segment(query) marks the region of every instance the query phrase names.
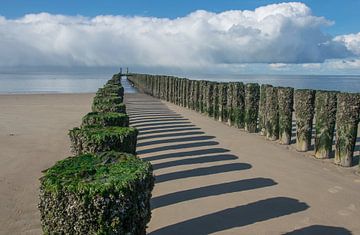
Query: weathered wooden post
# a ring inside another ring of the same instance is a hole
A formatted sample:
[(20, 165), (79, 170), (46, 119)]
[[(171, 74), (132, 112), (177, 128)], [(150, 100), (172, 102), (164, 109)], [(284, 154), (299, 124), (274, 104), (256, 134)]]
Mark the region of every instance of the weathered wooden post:
[(234, 86), (233, 95), (232, 106), (232, 110), (231, 125), (232, 125), (238, 128), (243, 129), (245, 128), (245, 87), (243, 83), (241, 82), (235, 82)]
[(259, 84), (255, 83), (250, 83), (245, 85), (245, 130), (251, 133), (253, 133), (257, 131), (257, 121), (258, 115), (259, 101), (260, 89)]
[(316, 91), (315, 100), (315, 158), (329, 158), (332, 148), (334, 133), (336, 117), (337, 99), (337, 92), (325, 91)]
[(336, 135), (335, 152), (335, 156), (334, 163), (346, 167), (352, 166), (354, 148), (355, 148), (360, 111), (360, 94), (346, 93), (337, 93), (337, 101), (336, 124)]
[(196, 111), (199, 111), (199, 86), (200, 82), (197, 80), (195, 80), (194, 83), (194, 108), (192, 108)]
[(265, 113), (266, 119), (265, 125), (266, 135), (266, 139), (273, 141), (278, 139), (279, 137), (279, 122), (278, 101), (278, 95), (277, 91), (278, 91), (276, 87), (270, 87), (267, 87), (265, 91), (266, 95), (266, 106)]
[(226, 105), (227, 113), (227, 120), (226, 120), (228, 125), (231, 126), (232, 124), (233, 108), (232, 106), (234, 98), (233, 96), (234, 96), (235, 83), (234, 82), (230, 82), (228, 83), (227, 94), (227, 101)]
[(205, 97), (206, 101), (205, 113), (210, 117), (214, 116), (213, 115), (213, 95), (214, 83), (209, 81), (207, 84), (205, 93), (206, 99)]
[(213, 118), (216, 120), (220, 119), (219, 118), (219, 83), (214, 83), (213, 92)]
[(186, 79), (185, 84), (185, 101), (184, 99), (185, 104), (184, 107), (189, 108), (189, 104), (190, 90), (190, 80), (188, 79)]
[(206, 94), (208, 81), (202, 81), (201, 90), (201, 102), (200, 111), (201, 113), (205, 113), (206, 111)]
[(315, 91), (308, 89), (300, 89), (295, 91), (294, 97), (295, 101), (295, 105), (296, 127), (296, 150), (301, 152), (308, 151), (311, 145), (312, 131), (312, 127), (314, 115), (314, 109)]
[(218, 120), (221, 122), (223, 122), (227, 121), (227, 83), (223, 82), (222, 81), (219, 85), (219, 116)]
[(292, 121), (293, 103), (293, 99), (294, 89), (289, 87), (278, 87), (278, 99), (279, 121), (279, 143), (281, 144), (288, 145), (291, 143), (292, 127)]
[(266, 88), (269, 87), (273, 87), (270, 85), (266, 84), (262, 84), (260, 88), (260, 92), (259, 109), (259, 127), (260, 135), (266, 135), (266, 130), (265, 126), (266, 120)]

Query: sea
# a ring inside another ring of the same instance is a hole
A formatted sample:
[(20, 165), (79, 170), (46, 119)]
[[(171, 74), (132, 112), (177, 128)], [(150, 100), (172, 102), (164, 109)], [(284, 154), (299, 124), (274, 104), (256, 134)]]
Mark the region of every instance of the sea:
[[(0, 71), (0, 94), (22, 94), (57, 93), (90, 93), (94, 92), (106, 82), (113, 74), (119, 72), (113, 69), (96, 70), (92, 69), (91, 70), (59, 71)], [(241, 81), (245, 83), (249, 83), (270, 84), (276, 86), (281, 86), (299, 88), (304, 88), (322, 90), (332, 90), (346, 92), (360, 92), (360, 75), (258, 75), (252, 74), (248, 75), (244, 74), (201, 74), (191, 75), (181, 74), (180, 77), (184, 77), (192, 79), (218, 81)], [(124, 79), (123, 83), (126, 93), (133, 93), (137, 91)]]

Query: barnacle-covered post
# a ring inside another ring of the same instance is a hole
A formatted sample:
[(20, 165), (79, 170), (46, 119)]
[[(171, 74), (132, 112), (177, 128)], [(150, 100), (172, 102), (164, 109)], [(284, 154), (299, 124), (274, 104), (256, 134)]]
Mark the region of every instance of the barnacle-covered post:
[(269, 87), (273, 87), (270, 85), (266, 84), (262, 84), (260, 87), (260, 92), (259, 109), (259, 127), (260, 135), (266, 135), (265, 122), (266, 124), (266, 88)]
[(315, 100), (315, 154), (314, 154), (316, 158), (329, 158), (332, 148), (334, 133), (336, 119), (337, 97), (337, 92), (325, 91), (316, 91)]
[(40, 201), (38, 207), (40, 211), (41, 226), (44, 234), (72, 234), (76, 235), (87, 234), (146, 234), (146, 226), (151, 217), (150, 199), (154, 183), (153, 171), (150, 163), (144, 161), (133, 155), (124, 153), (109, 152), (98, 155), (87, 154), (66, 158), (45, 171), (43, 176), (40, 180)]
[(265, 93), (266, 91), (266, 107), (265, 112), (266, 120), (265, 124), (266, 134), (266, 139), (271, 140), (273, 141), (278, 139), (279, 137), (279, 122), (278, 101), (278, 97), (277, 88), (275, 87), (271, 87), (271, 86), (266, 88)]
[(245, 130), (251, 133), (253, 133), (257, 131), (257, 121), (258, 115), (260, 88), (259, 84), (255, 83), (249, 83), (245, 85)]
[(195, 111), (199, 111), (199, 86), (200, 82), (197, 80), (195, 80), (194, 83), (194, 108), (193, 108)]
[(92, 112), (85, 115), (82, 119), (82, 127), (97, 126), (104, 126), (102, 127), (109, 126), (128, 127), (129, 125), (129, 118), (127, 114), (121, 113), (113, 113), (109, 112), (103, 113), (96, 112)]
[(214, 83), (213, 92), (213, 118), (216, 120), (220, 119), (219, 118), (219, 83)]
[(218, 120), (221, 122), (223, 122), (227, 121), (227, 83), (223, 82), (222, 81), (219, 85), (219, 116)]
[(232, 105), (231, 125), (238, 128), (243, 129), (245, 128), (245, 87), (243, 83), (241, 82), (235, 82), (234, 85), (233, 94)]
[(314, 115), (314, 109), (315, 91), (308, 89), (299, 89), (295, 91), (294, 95), (295, 105), (296, 127), (296, 150), (301, 152), (308, 151), (311, 145), (312, 133), (312, 127)]
[(209, 81), (207, 84), (205, 94), (206, 99), (205, 97), (206, 102), (205, 113), (210, 117), (214, 116), (213, 115), (213, 96), (214, 82)]
[(293, 103), (293, 99), (294, 89), (289, 87), (278, 87), (278, 100), (279, 122), (279, 143), (281, 144), (288, 145), (291, 143), (292, 129), (292, 125)]
[(336, 134), (335, 153), (335, 157), (334, 162), (339, 165), (343, 166), (348, 167), (352, 165), (354, 149), (355, 148), (360, 111), (360, 94), (346, 93), (338, 93), (337, 96), (337, 102), (336, 125)]
[(226, 120), (228, 125), (231, 126), (232, 124), (233, 108), (232, 106), (234, 98), (233, 99), (234, 93), (235, 84), (234, 82), (230, 82), (228, 83), (227, 94), (227, 101), (226, 105), (227, 113), (227, 120)]

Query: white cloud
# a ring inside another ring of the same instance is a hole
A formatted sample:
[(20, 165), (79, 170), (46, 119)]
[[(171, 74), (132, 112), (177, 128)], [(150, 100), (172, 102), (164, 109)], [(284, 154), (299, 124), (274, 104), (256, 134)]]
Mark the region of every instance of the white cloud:
[(289, 65), (284, 63), (272, 63), (274, 64), (269, 64), (270, 69), (275, 70), (282, 70), (287, 69)]
[[(313, 16), (311, 10), (304, 4), (295, 2), (276, 4), (260, 7), (252, 11), (228, 11), (217, 14), (205, 11), (197, 11), (181, 18), (174, 19), (143, 17), (105, 16), (99, 16), (92, 18), (77, 16), (51, 15), (47, 13), (35, 14), (30, 14), (18, 19), (12, 20), (0, 16), (0, 66), (37, 65), (71, 65), (110, 66), (127, 65), (189, 68), (195, 68), (230, 65), (241, 68), (241, 64), (264, 63), (271, 63), (270, 67), (274, 68), (285, 63), (321, 63), (327, 59), (344, 58), (359, 54), (359, 35), (338, 37), (334, 39), (322, 32), (321, 28), (333, 24), (322, 17)], [(351, 39), (356, 37), (358, 41)]]
[(334, 60), (326, 62), (325, 65), (330, 68), (334, 69), (338, 69), (342, 70), (347, 69), (359, 69), (360, 71), (360, 59), (349, 59), (345, 60)]
[(319, 63), (306, 63), (302, 64), (302, 67), (306, 69), (317, 69), (321, 68), (321, 64)]
[(344, 44), (347, 48), (349, 50), (355, 55), (360, 56), (360, 32), (356, 34), (351, 34), (338, 36), (334, 38), (334, 41), (340, 42)]

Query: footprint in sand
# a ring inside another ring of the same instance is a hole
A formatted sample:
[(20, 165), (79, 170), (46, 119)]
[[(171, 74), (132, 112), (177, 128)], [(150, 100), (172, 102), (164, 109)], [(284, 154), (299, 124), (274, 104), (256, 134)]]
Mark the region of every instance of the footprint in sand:
[(350, 204), (346, 209), (338, 211), (338, 214), (344, 216), (348, 216), (352, 214), (352, 213), (356, 211), (356, 206), (354, 204)]
[(342, 191), (342, 187), (338, 186), (335, 186), (327, 190), (331, 193), (338, 193), (341, 189)]

